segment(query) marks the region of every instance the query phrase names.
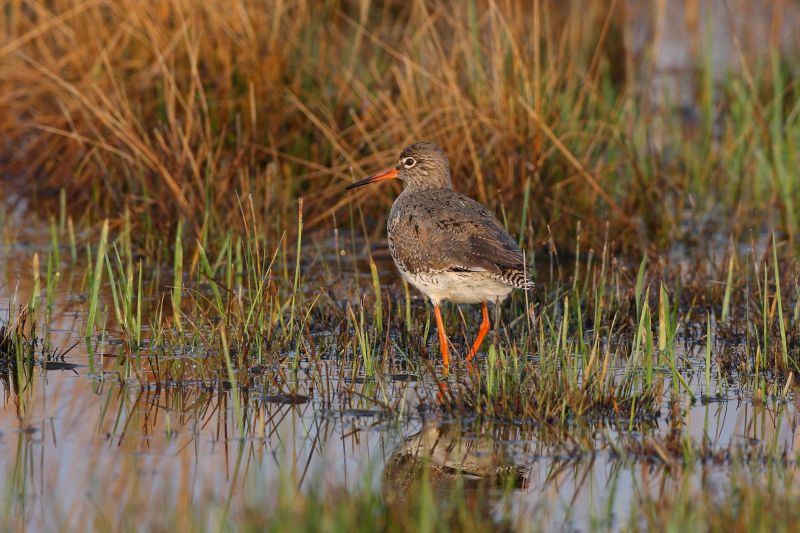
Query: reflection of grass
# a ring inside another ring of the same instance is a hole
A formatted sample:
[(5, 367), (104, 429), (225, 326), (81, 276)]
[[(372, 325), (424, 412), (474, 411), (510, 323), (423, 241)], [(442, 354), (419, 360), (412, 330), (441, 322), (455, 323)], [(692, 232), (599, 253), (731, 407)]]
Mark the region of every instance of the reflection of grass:
[[(328, 481), (322, 472), (311, 472), (302, 490), (290, 465), (276, 466), (280, 480), (265, 481), (264, 471), (273, 461), (252, 458), (249, 443), (230, 444), (233, 475), (193, 482), (174, 474), (174, 461), (163, 462), (161, 476), (155, 476), (132, 454), (113, 457), (114, 467), (104, 467), (103, 461), (82, 466), (69, 482), (78, 495), (58, 495), (49, 484), (39, 487), (41, 464), (34, 459), (38, 439), (21, 431), (15, 440), (16, 451), (2, 475), (9, 481), (9, 490), (3, 497), (2, 530), (23, 529), (43, 524), (63, 530), (90, 528), (96, 531), (368, 531), (539, 531), (554, 528), (646, 530), (759, 531), (791, 531), (798, 518), (798, 482), (794, 466), (773, 458), (754, 468), (735, 461), (726, 468), (726, 477), (707, 475), (708, 464), (660, 463), (655, 451), (644, 467), (636, 461), (619, 459), (609, 471), (597, 461), (537, 456), (530, 466), (540, 474), (528, 485), (515, 485), (513, 478), (487, 477), (463, 472), (458, 463), (446, 469), (425, 454), (434, 442), (463, 461), (463, 449), (453, 450), (452, 442), (440, 436), (415, 448), (414, 454), (403, 453), (376, 484), (368, 469), (346, 485)], [(473, 448), (476, 460), (483, 461), (487, 450), (467, 435), (461, 446)], [(555, 499), (552, 491), (572, 486), (576, 499), (571, 503), (569, 494)], [(598, 491), (597, 505), (581, 506), (587, 493)]]
[(719, 482), (708, 479), (698, 485), (692, 482), (691, 471), (683, 473), (669, 484), (673, 487), (670, 491), (658, 492), (647, 489), (639, 499), (637, 508), (629, 514), (629, 527), (636, 530), (683, 530), (720, 532), (733, 531), (793, 531), (800, 517), (800, 500), (796, 467), (787, 468), (768, 466), (762, 468), (740, 465), (733, 469), (732, 475)]
[(20, 416), (24, 416), (26, 401), (30, 398), (33, 385), (33, 375), (36, 359), (38, 340), (36, 336), (35, 321), (29, 321), (28, 308), (23, 308), (19, 310), (8, 309), (9, 321), (4, 324), (0, 324), (0, 378), (5, 391), (6, 401), (12, 399), (17, 406), (17, 410)]

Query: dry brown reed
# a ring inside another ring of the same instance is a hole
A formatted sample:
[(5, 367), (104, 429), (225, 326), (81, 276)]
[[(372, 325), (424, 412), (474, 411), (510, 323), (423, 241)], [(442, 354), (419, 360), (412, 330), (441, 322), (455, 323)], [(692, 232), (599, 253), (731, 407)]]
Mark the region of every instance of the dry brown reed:
[[(735, 38), (732, 55), (737, 74), (720, 80), (710, 57), (723, 43), (702, 40), (708, 30), (697, 2), (685, 1), (683, 17), (692, 29), (697, 63), (686, 66), (696, 79), (693, 109), (684, 109), (676, 94), (654, 106), (652, 58), (664, 37), (659, 30), (675, 9), (658, 2), (654, 13), (639, 13), (632, 4), (619, 0), (552, 2), (326, 0), (205, 2), (198, 0), (36, 0), (6, 2), (0, 39), (0, 173), (23, 181), (41, 199), (63, 188), (73, 212), (87, 211), (91, 218), (120, 218), (127, 207), (146, 236), (157, 238), (181, 219), (198, 235), (206, 236), (241, 227), (240, 200), (249, 196), (268, 229), (292, 231), (298, 197), (306, 196), (306, 229), (347, 219), (349, 202), (369, 196), (380, 200), (359, 204), (369, 217), (381, 219), (392, 196), (376, 189), (343, 195), (344, 184), (392, 163), (402, 145), (423, 137), (441, 144), (451, 158), (457, 188), (500, 211), (514, 231), (528, 232), (530, 248), (549, 239), (572, 250), (576, 220), (582, 220), (588, 242), (602, 243), (608, 221), (614, 246), (639, 249), (663, 244), (676, 235), (686, 236), (686, 212), (705, 215), (739, 230), (749, 221), (781, 228), (792, 238), (797, 228), (794, 144), (800, 135), (792, 125), (797, 109), (790, 57), (777, 50), (780, 10), (774, 11), (770, 47), (761, 50), (760, 62)], [(717, 23), (734, 29), (734, 13)]]

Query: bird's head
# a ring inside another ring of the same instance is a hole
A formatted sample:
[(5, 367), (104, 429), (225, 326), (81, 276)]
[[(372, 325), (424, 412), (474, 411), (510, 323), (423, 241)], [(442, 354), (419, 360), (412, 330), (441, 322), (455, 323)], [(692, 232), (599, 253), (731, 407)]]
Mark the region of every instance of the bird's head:
[(435, 144), (425, 141), (420, 141), (405, 147), (402, 151), (396, 166), (349, 185), (346, 189), (351, 189), (380, 181), (398, 178), (405, 182), (407, 188), (420, 189), (452, 189), (449, 161), (443, 150)]

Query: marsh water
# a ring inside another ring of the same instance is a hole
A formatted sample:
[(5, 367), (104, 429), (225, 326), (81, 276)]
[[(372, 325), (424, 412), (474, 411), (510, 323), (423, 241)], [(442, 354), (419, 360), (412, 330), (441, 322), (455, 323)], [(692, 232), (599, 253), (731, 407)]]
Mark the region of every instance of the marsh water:
[[(7, 378), (2, 381), (4, 401), (0, 418), (0, 467), (7, 504), (22, 525), (35, 529), (81, 528), (88, 515), (112, 517), (131, 510), (109, 504), (133, 489), (151, 495), (154, 513), (161, 501), (178, 501), (190, 506), (211, 500), (227, 511), (238, 506), (242, 495), (269, 507), (285, 483), (298, 484), (303, 490), (320, 492), (369, 486), (387, 498), (403, 497), (410, 488), (409, 473), (422, 465), (433, 473), (438, 489), (446, 492), (456, 477), (479, 489), (474, 496), (490, 515), (511, 513), (518, 528), (536, 530), (548, 526), (561, 530), (622, 527), (628, 524), (639, 498), (670, 494), (686, 482), (712, 491), (725, 485), (732, 457), (741, 451), (751, 457), (784, 455), (791, 469), (800, 437), (798, 409), (792, 392), (771, 401), (757, 401), (733, 380), (712, 378), (719, 395), (694, 402), (686, 392), (676, 399), (665, 391), (657, 415), (649, 424), (625, 425), (572, 420), (567, 428), (523, 428), (518, 424), (480, 421), (443, 413), (430, 407), (436, 384), (398, 365), (377, 381), (332, 358), (314, 367), (313, 375), (301, 359), (286, 379), (292, 389), (279, 390), (262, 385), (240, 390), (223, 379), (198, 381), (133, 379), (131, 368), (118, 362), (124, 347), (115, 339), (113, 323), (88, 343), (83, 335), (87, 309), (84, 270), (63, 264), (46, 322), (37, 324), (43, 355), (34, 368), (31, 382), (20, 392)], [(6, 324), (33, 290), (31, 270), (34, 253), (44, 258), (50, 246), (46, 230), (21, 231), (0, 249), (0, 323)], [(675, 440), (704, 444), (705, 453), (697, 468), (688, 468), (662, 448)], [(704, 346), (683, 354), (692, 367), (687, 373), (689, 385), (700, 397)], [(163, 353), (158, 357), (192, 359), (193, 353)], [(282, 368), (265, 368), (261, 372), (287, 372)], [(501, 481), (487, 473), (508, 473)], [(237, 397), (244, 413), (236, 411)]]

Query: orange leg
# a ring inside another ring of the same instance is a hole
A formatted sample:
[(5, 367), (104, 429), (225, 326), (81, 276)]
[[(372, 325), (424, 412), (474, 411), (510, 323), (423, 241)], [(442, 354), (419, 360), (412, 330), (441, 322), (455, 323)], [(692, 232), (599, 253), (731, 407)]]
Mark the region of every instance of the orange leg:
[(467, 356), (467, 360), (468, 362), (472, 360), (477, 352), (490, 328), (490, 323), (489, 319), (487, 303), (483, 302), (482, 313), (483, 319), (479, 329), (477, 338)]
[(440, 349), (442, 354), (445, 374), (448, 374), (449, 362), (449, 355), (448, 340), (445, 332), (444, 325), (439, 306), (435, 304), (434, 309), (440, 345)]

